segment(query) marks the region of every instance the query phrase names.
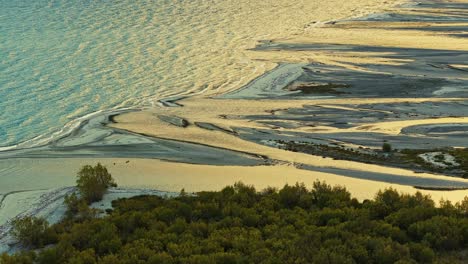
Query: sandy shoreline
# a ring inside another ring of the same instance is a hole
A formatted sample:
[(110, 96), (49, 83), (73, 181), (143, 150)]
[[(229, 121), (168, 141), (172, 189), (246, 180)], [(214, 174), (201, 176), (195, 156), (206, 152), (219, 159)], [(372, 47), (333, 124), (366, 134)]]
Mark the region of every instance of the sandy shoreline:
[[(239, 181), (253, 185), (259, 190), (268, 187), (275, 187), (280, 188), (287, 184), (294, 184), (298, 182), (303, 182), (310, 187), (315, 180), (325, 181), (330, 184), (344, 186), (357, 198), (361, 200), (372, 198), (379, 190), (392, 187), (406, 193), (415, 193), (414, 187), (374, 181), (363, 180), (355, 178), (339, 176), (329, 173), (304, 170), (299, 170), (289, 164), (280, 164), (272, 166), (217, 166), (176, 163), (158, 160), (105, 158), (90, 159), (71, 158), (73, 159), (43, 159), (39, 161), (32, 159), (20, 159), (13, 161), (18, 164), (17, 168), (21, 168), (17, 173), (23, 175), (14, 181), (1, 185), (0, 193), (5, 193), (10, 189), (29, 190), (35, 188), (43, 190), (61, 188), (74, 185), (76, 175), (76, 171), (70, 171), (70, 168), (78, 168), (83, 165), (100, 162), (107, 167), (121, 187), (128, 188), (152, 188), (163, 191), (178, 192), (184, 188), (187, 192), (210, 191), (215, 191)], [(420, 190), (420, 192), (431, 195), (436, 202), (443, 198), (454, 201), (462, 201), (467, 191), (451, 191), (445, 192)]]

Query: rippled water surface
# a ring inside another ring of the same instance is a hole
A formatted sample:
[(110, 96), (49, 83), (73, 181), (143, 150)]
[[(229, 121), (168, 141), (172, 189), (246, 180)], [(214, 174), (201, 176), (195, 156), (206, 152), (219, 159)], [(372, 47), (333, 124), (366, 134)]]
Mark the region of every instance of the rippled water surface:
[[(342, 14), (331, 0), (325, 5), (309, 1), (294, 1), (276, 0), (256, 1), (242, 0), (236, 1), (214, 0), (210, 1), (156, 0), (0, 0), (0, 146), (8, 146), (59, 130), (77, 118), (104, 109), (153, 103), (155, 99), (181, 94), (188, 95), (204, 92), (212, 93), (228, 90), (245, 83), (272, 66), (260, 61), (252, 60), (246, 49), (253, 46), (258, 40), (297, 33), (319, 13), (331, 18)], [(339, 7), (347, 11), (346, 3)]]

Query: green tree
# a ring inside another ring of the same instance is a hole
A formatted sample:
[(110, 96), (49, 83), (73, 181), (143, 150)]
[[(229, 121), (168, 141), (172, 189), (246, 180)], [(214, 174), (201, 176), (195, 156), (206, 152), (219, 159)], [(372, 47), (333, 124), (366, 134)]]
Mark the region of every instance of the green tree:
[(76, 182), (82, 198), (86, 200), (89, 204), (90, 203), (101, 200), (103, 196), (109, 187), (115, 187), (117, 186), (107, 168), (99, 163), (95, 166), (85, 165), (80, 170), (77, 175), (77, 180)]
[(430, 248), (422, 244), (412, 243), (408, 246), (410, 247), (411, 256), (420, 263), (432, 263), (435, 257), (434, 251)]
[(5, 264), (31, 264), (35, 263), (34, 260), (36, 257), (36, 255), (34, 251), (30, 251), (32, 252), (20, 253), (11, 256), (6, 253), (1, 254), (0, 257), (0, 263)]
[(65, 196), (64, 202), (67, 208), (65, 215), (66, 219), (74, 220), (78, 222), (81, 222), (92, 219), (97, 217), (100, 211), (100, 210), (90, 207), (84, 199), (80, 199), (74, 192), (73, 194)]
[(75, 193), (70, 194), (72, 195), (66, 195), (64, 199), (64, 204), (66, 205), (67, 209), (65, 216), (68, 218), (72, 218), (76, 215), (78, 214), (80, 206), (83, 203), (85, 203), (85, 201), (79, 198), (78, 197)]
[(279, 191), (279, 199), (280, 201), (283, 205), (284, 206), (288, 208), (292, 208), (296, 206), (299, 206), (301, 199), (301, 197), (306, 196), (308, 192), (304, 184), (301, 184), (297, 183), (293, 186), (291, 186), (287, 184)]
[(50, 229), (48, 222), (44, 218), (40, 218), (31, 216), (25, 216), (27, 217), (18, 218), (13, 221), (12, 224), (13, 227), (12, 234), (20, 243), (28, 247), (41, 247), (54, 241), (55, 238), (53, 230)]
[(384, 143), (382, 146), (382, 151), (386, 153), (390, 153), (392, 150), (392, 146), (388, 143)]
[(72, 264), (93, 264), (97, 263), (97, 259), (95, 253), (93, 249), (88, 249), (83, 251), (82, 251), (77, 254), (69, 259), (67, 263)]
[(330, 207), (335, 208), (339, 208), (344, 207), (349, 205), (351, 201), (351, 195), (344, 187), (338, 186), (332, 186), (320, 181), (315, 181), (313, 184), (313, 188), (311, 192), (313, 199), (313, 203), (320, 208)]

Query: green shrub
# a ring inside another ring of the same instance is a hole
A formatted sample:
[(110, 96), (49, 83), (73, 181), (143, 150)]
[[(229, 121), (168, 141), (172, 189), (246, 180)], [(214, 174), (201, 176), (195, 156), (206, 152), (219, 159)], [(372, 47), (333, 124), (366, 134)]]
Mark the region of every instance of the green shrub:
[(115, 187), (117, 186), (107, 168), (99, 163), (95, 166), (87, 165), (82, 167), (78, 173), (76, 182), (82, 198), (86, 200), (89, 204), (90, 203), (101, 200), (103, 196), (109, 187)]
[(30, 216), (19, 218), (13, 220), (12, 225), (13, 227), (12, 234), (19, 242), (25, 246), (30, 247), (41, 247), (47, 244), (54, 242), (56, 236), (52, 229), (50, 229), (47, 221), (43, 218), (39, 218)]
[(384, 143), (382, 146), (382, 151), (386, 153), (390, 153), (392, 151), (392, 147), (391, 144), (387, 143)]

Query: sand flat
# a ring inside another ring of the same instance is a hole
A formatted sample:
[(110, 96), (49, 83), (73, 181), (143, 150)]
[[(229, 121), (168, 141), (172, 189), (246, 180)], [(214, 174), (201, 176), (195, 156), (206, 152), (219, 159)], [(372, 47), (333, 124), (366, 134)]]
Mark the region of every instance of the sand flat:
[[(417, 173), (407, 170), (369, 164), (365, 164), (349, 161), (336, 161), (332, 159), (300, 153), (292, 152), (244, 140), (238, 136), (218, 131), (207, 130), (194, 126), (190, 126), (187, 128), (181, 128), (166, 124), (157, 119), (151, 111), (141, 112), (129, 113), (115, 118), (117, 123), (110, 125), (113, 127), (146, 134), (152, 136), (203, 144), (229, 149), (238, 150), (249, 150), (250, 152), (265, 156), (271, 159), (290, 164), (294, 164), (298, 163), (318, 167), (328, 167), (361, 171), (371, 173), (385, 173), (403, 176), (440, 179), (442, 176), (425, 173)], [(191, 114), (185, 116), (189, 122), (198, 121), (210, 122), (217, 125), (232, 128), (239, 126), (247, 127), (256, 129), (269, 127), (264, 127), (260, 124), (255, 123), (256, 120), (230, 119), (221, 118), (217, 115), (222, 114), (229, 116), (236, 114), (242, 115), (246, 113), (255, 114), (254, 109), (257, 113), (271, 111), (273, 106), (281, 109), (293, 106), (297, 106), (297, 101), (281, 101), (283, 102), (260, 101), (253, 103), (250, 101), (244, 101), (245, 105), (238, 101), (205, 99), (205, 103), (198, 99), (186, 100), (184, 108), (173, 108), (168, 111), (173, 111), (180, 116), (186, 111)], [(438, 123), (433, 120), (427, 120), (426, 123)], [(468, 180), (459, 179), (460, 181), (468, 182)], [(392, 125), (398, 127), (398, 123)], [(282, 134), (287, 130), (281, 130)]]
[[(73, 185), (75, 180), (75, 170), (83, 165), (100, 162), (107, 167), (121, 187), (142, 188), (154, 188), (158, 190), (177, 192), (184, 188), (189, 192), (219, 190), (225, 186), (239, 181), (253, 185), (259, 190), (270, 186), (279, 188), (287, 184), (294, 184), (298, 182), (304, 182), (308, 187), (316, 180), (326, 181), (328, 184), (345, 186), (359, 200), (372, 198), (378, 190), (392, 187), (406, 193), (413, 193), (417, 190), (409, 186), (379, 182), (339, 176), (328, 173), (323, 173), (297, 169), (291, 165), (259, 166), (216, 166), (175, 163), (157, 160), (139, 159), (85, 159), (75, 158), (73, 159), (43, 159), (39, 160), (27, 159), (20, 159), (9, 161), (11, 166), (16, 167), (19, 173), (18, 180), (1, 186), (1, 192), (16, 189), (28, 189), (32, 188), (53, 189)], [(437, 201), (443, 198), (454, 201), (462, 201), (467, 191), (456, 191), (444, 192), (420, 190), (421, 193), (429, 194)], [(0, 161), (1, 165), (6, 161)]]

